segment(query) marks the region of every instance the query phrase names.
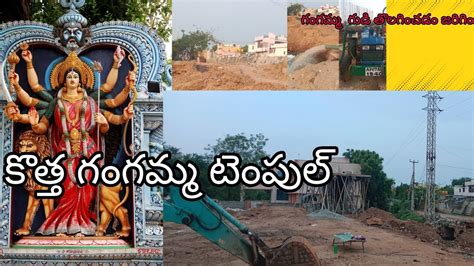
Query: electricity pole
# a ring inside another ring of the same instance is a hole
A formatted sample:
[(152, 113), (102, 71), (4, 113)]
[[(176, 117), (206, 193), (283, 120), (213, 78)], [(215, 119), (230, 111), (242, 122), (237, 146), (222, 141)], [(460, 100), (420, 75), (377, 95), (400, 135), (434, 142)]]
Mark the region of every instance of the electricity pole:
[(409, 163), (410, 161), (413, 165), (413, 169), (411, 181), (411, 188), (410, 186), (411, 192), (411, 211), (413, 212), (415, 210), (414, 206), (414, 195), (415, 177), (415, 164), (419, 162), (420, 161), (411, 160), (410, 158)]
[(434, 222), (435, 218), (435, 179), (436, 157), (436, 119), (437, 113), (442, 111), (438, 107), (437, 103), (442, 99), (436, 91), (430, 91), (427, 95), (422, 96), (428, 100), (428, 105), (423, 110), (427, 110), (427, 137), (426, 160), (426, 192), (425, 213), (425, 217), (429, 223)]

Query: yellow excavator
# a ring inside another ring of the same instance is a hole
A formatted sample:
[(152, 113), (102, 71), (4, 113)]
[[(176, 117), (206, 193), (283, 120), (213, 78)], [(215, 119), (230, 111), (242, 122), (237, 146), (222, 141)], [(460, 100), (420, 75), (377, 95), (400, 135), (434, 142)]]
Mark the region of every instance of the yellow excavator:
[(307, 240), (302, 237), (292, 237), (284, 241), (280, 246), (274, 247), (270, 247), (264, 243), (258, 235), (247, 227), (226, 211), (218, 204), (207, 196), (197, 201), (189, 201), (183, 198), (180, 193), (179, 188), (175, 187), (170, 187), (165, 189), (164, 214), (164, 220), (170, 222), (186, 225), (199, 234), (203, 236), (216, 245), (244, 261), (250, 265), (321, 265), (320, 261)]

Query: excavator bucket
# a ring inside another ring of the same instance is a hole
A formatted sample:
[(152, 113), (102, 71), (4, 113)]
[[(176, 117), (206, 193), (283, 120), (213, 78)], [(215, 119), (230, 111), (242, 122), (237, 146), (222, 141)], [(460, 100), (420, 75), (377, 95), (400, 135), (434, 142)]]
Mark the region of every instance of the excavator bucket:
[(284, 241), (282, 245), (274, 248), (272, 248), (270, 252), (266, 252), (266, 264), (271, 266), (284, 265), (296, 265), (300, 266), (321, 265), (321, 263), (308, 240), (302, 237), (292, 237)]

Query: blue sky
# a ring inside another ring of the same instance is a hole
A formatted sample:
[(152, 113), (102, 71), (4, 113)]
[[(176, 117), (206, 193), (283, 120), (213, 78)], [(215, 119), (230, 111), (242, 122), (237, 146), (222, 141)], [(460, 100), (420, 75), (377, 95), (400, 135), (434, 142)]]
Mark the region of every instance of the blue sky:
[(287, 4), (287, 0), (205, 0), (201, 1), (191, 0), (173, 0), (173, 40), (182, 36), (181, 30), (190, 31), (199, 30), (211, 31), (218, 40), (227, 43), (247, 44), (253, 42), (254, 37), (272, 32), (278, 35), (282, 34), (287, 35), (287, 25), (286, 20)]
[[(426, 106), (426, 99), (421, 97), (427, 92), (389, 92), (343, 91), (321, 92), (293, 91), (269, 92), (262, 91), (240, 92), (189, 92), (175, 91), (165, 93), (164, 138), (166, 143), (179, 148), (185, 153), (205, 153), (203, 148), (228, 134), (246, 133), (250, 134), (263, 133), (269, 140), (265, 149), (271, 154), (280, 150), (286, 151), (288, 159), (310, 159), (314, 147), (325, 145), (337, 145), (341, 153), (349, 148), (375, 150), (385, 159), (384, 168), (389, 177), (394, 178), (397, 183), (409, 181), (411, 174), (411, 165), (409, 159), (418, 159), (416, 179), (423, 182), (425, 176), (426, 112), (421, 109)], [(450, 183), (450, 179), (465, 176), (474, 177), (474, 146), (474, 126), (473, 122), (474, 96), (473, 92), (439, 92), (445, 98), (439, 104), (440, 108), (445, 110), (438, 116), (437, 183), (442, 184)]]

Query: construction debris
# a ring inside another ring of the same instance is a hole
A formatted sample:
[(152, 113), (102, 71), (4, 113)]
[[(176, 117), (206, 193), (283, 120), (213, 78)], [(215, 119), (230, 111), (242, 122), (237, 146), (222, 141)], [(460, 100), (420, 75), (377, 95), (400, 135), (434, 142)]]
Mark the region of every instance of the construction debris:
[(326, 209), (322, 209), (322, 210), (312, 212), (307, 215), (308, 216), (312, 218), (319, 219), (328, 219), (343, 220), (347, 219), (345, 216), (332, 212)]

